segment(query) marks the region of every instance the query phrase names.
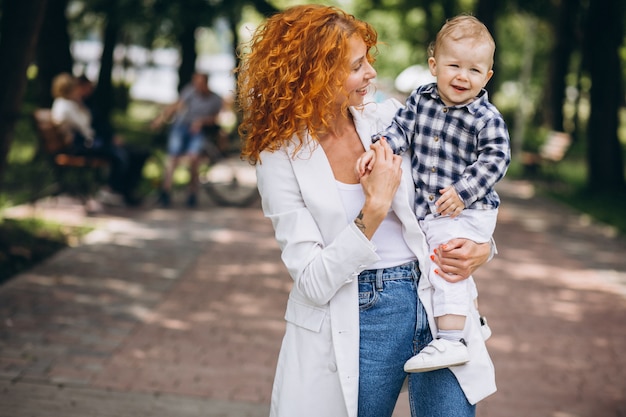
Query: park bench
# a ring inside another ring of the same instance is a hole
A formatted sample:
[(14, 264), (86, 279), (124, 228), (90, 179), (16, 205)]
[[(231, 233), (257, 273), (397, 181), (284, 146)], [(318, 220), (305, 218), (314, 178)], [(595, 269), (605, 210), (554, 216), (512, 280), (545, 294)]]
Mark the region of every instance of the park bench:
[(106, 158), (94, 156), (75, 155), (68, 151), (63, 132), (59, 128), (52, 120), (51, 109), (40, 108), (33, 111), (33, 119), (39, 143), (39, 154), (45, 157), (51, 166), (55, 182), (52, 191), (44, 193), (48, 195), (57, 196), (63, 194), (69, 194), (80, 198), (84, 203), (92, 195), (98, 185), (102, 182), (103, 174), (109, 167), (109, 162)]
[(539, 147), (537, 152), (526, 152), (522, 153), (522, 163), (526, 174), (536, 174), (540, 169), (551, 170), (548, 174), (553, 175), (556, 166), (565, 156), (571, 145), (572, 141), (571, 137), (568, 133), (553, 131), (548, 134), (546, 141)]

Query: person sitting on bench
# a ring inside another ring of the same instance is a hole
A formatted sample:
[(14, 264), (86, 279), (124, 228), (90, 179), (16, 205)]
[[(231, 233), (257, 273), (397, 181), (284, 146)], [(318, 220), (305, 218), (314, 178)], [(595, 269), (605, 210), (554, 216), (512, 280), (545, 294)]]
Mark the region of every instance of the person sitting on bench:
[(135, 193), (135, 189), (141, 178), (144, 163), (148, 156), (148, 152), (132, 150), (122, 144), (120, 137), (114, 134), (111, 129), (95, 129), (93, 114), (85, 102), (93, 91), (93, 85), (85, 78), (79, 79), (67, 73), (61, 73), (54, 78), (52, 85), (52, 94), (54, 99), (51, 111), (52, 119), (65, 133), (68, 150), (71, 154), (104, 158), (110, 161), (110, 168), (107, 187), (103, 191), (108, 200), (112, 198), (111, 194), (118, 194), (126, 205), (136, 205), (140, 202)]

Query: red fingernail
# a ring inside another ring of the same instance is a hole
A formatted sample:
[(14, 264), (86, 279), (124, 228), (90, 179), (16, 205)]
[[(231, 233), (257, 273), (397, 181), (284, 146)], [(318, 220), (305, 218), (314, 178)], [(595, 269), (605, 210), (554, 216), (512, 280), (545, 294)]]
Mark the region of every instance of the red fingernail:
[(434, 251), (435, 254), (438, 254), (438, 249), (435, 248)]
[(430, 255), (430, 258), (433, 262), (435, 258), (434, 255)]
[(438, 269), (435, 269), (435, 272), (434, 270), (435, 274), (439, 275), (440, 274)]

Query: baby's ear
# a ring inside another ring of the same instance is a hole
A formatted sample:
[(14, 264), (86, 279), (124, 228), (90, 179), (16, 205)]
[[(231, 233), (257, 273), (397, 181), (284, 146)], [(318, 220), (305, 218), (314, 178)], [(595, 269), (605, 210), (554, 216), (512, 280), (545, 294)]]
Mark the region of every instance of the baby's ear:
[(486, 77), (486, 79), (483, 87), (485, 87), (489, 81), (492, 77), (494, 73), (495, 72), (491, 69), (487, 72)]

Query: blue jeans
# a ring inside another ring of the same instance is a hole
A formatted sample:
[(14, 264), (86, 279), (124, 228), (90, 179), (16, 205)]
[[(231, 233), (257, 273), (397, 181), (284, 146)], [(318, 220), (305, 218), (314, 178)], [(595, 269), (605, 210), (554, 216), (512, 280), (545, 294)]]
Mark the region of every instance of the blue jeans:
[(384, 269), (363, 271), (359, 276), (360, 334), (360, 348), (358, 417), (391, 417), (405, 378), (409, 376), (409, 398), (412, 417), (475, 417), (475, 407), (468, 402), (455, 377), (449, 369), (445, 369), (429, 372), (408, 374), (403, 371), (404, 362), (417, 353), (432, 340), (427, 317), (423, 306), (417, 295), (417, 290), (420, 274), (416, 261), (403, 265)]

